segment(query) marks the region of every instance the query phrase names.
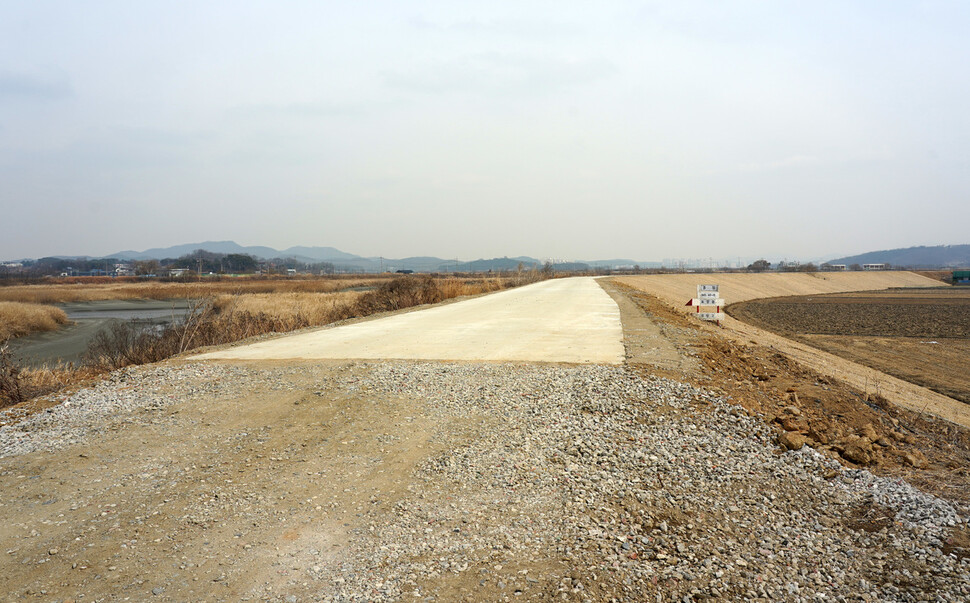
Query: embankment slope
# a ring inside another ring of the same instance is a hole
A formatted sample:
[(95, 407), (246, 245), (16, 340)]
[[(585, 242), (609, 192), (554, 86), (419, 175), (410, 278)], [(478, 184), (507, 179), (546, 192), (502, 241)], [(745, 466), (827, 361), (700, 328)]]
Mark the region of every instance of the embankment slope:
[(620, 277), (618, 281), (648, 292), (674, 305), (682, 306), (690, 299), (696, 296), (696, 285), (706, 283), (719, 284), (721, 297), (729, 303), (734, 303), (753, 299), (799, 295), (806, 295), (889, 289), (895, 287), (930, 287), (941, 286), (940, 282), (912, 272), (893, 271), (875, 272), (719, 274), (673, 274)]

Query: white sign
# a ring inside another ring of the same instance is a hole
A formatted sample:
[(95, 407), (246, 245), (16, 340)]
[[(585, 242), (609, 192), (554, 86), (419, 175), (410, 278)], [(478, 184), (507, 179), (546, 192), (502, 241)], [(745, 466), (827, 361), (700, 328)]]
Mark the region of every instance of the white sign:
[(715, 321), (719, 324), (724, 319), (725, 313), (718, 311), (725, 305), (725, 301), (720, 296), (719, 285), (713, 284), (705, 284), (701, 285), (697, 285), (697, 297), (692, 299), (687, 305), (696, 307), (700, 311), (700, 306), (715, 307), (717, 312), (697, 312), (693, 314), (702, 320), (709, 321)]

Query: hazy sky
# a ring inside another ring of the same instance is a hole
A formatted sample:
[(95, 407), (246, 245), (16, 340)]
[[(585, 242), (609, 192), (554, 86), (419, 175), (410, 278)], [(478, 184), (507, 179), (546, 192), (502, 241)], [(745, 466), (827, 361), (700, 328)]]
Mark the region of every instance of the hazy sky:
[(323, 245), (363, 255), (477, 258), (519, 254), (564, 259), (784, 256), (803, 259), (902, 246), (970, 243), (970, 3), (963, 1), (517, 2), (199, 2), (0, 1), (0, 259), (66, 254), (94, 254), (227, 238), (245, 245)]

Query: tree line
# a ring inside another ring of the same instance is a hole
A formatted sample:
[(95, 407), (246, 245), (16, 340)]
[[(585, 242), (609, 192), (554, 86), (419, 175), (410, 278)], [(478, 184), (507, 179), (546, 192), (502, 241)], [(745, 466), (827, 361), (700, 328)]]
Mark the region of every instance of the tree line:
[(18, 266), (0, 266), (0, 275), (15, 277), (34, 277), (67, 275), (71, 276), (88, 275), (118, 275), (120, 266), (122, 272), (139, 276), (169, 277), (171, 270), (183, 269), (198, 274), (286, 274), (289, 270), (317, 274), (333, 274), (336, 270), (333, 262), (307, 262), (292, 258), (261, 259), (247, 254), (232, 253), (228, 254), (200, 250), (175, 258), (137, 260), (133, 261), (116, 258), (64, 258), (48, 257), (20, 262)]

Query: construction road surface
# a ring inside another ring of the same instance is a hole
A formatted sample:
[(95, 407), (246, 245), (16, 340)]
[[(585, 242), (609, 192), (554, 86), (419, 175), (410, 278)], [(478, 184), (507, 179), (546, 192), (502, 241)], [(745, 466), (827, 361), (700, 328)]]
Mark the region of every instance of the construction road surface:
[(621, 364), (624, 358), (620, 312), (616, 304), (592, 277), (551, 280), (454, 303), (343, 326), (335, 327), (202, 354), (193, 359), (283, 360), (288, 359), (398, 359), (522, 361)]

